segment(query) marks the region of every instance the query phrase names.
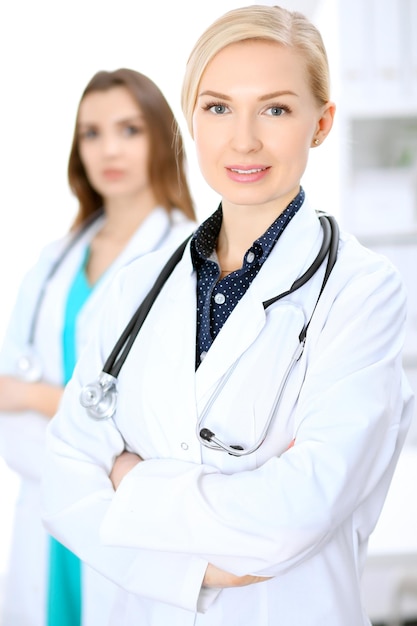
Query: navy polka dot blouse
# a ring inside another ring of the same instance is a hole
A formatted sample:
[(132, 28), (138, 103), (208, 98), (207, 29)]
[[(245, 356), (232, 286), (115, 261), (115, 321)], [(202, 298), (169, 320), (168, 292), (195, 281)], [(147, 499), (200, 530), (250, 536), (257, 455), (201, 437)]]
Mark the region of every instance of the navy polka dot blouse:
[(285, 210), (273, 223), (261, 237), (256, 240), (244, 255), (242, 267), (220, 280), (220, 269), (215, 251), (217, 241), (222, 221), (222, 209), (221, 204), (215, 213), (202, 223), (194, 235), (191, 242), (191, 253), (193, 265), (197, 273), (197, 327), (196, 350), (196, 368), (198, 367), (230, 314), (243, 296), (265, 261), (285, 228), (303, 204), (305, 196), (303, 188), (291, 202)]

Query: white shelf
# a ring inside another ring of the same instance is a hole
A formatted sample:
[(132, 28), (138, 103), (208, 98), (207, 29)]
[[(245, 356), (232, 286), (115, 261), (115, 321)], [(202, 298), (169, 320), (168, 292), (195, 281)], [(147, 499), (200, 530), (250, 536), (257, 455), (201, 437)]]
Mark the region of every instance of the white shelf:
[(338, 0), (339, 17), (340, 101), (338, 111), (340, 138), (341, 223), (366, 246), (388, 257), (402, 274), (409, 296), (408, 307), (407, 336), (404, 357), (404, 366), (412, 386), (417, 394), (417, 283), (415, 277), (415, 268), (417, 264), (417, 0)]
[(342, 104), (338, 107), (338, 112), (341, 115), (350, 119), (356, 119), (371, 120), (387, 118), (412, 118), (417, 119), (417, 96), (410, 96), (404, 95), (397, 103), (393, 103), (392, 98), (386, 101), (376, 100), (369, 98), (362, 100), (355, 98), (350, 100), (349, 94), (342, 91), (341, 96)]
[(412, 230), (405, 232), (396, 232), (394, 233), (386, 232), (378, 234), (369, 234), (357, 235), (360, 239), (361, 243), (366, 246), (372, 248), (379, 248), (387, 246), (391, 246), (410, 247), (417, 248), (417, 224)]

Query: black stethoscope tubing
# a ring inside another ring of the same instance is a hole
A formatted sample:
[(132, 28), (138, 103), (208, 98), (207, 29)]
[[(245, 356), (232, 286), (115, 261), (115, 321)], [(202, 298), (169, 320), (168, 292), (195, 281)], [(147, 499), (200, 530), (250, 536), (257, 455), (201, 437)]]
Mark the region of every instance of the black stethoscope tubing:
[[(323, 230), (323, 240), (319, 251), (315, 259), (311, 265), (302, 276), (297, 279), (288, 290), (269, 300), (263, 302), (264, 310), (277, 301), (293, 293), (309, 281), (317, 271), (323, 262), (328, 253), (328, 259), (322, 285), (313, 311), (313, 315), (331, 272), (337, 259), (337, 253), (339, 241), (339, 229), (336, 221), (334, 217), (329, 215), (319, 215), (319, 219)], [(309, 321), (302, 330), (299, 336), (300, 342), (304, 342), (312, 316)]]
[(322, 285), (312, 312), (308, 321), (303, 327), (299, 335), (299, 342), (279, 386), (271, 409), (260, 436), (251, 447), (245, 448), (239, 444), (228, 444), (223, 441), (212, 431), (206, 427), (201, 428), (204, 420), (215, 400), (221, 392), (238, 361), (233, 366), (221, 381), (201, 415), (196, 427), (196, 436), (202, 444), (212, 450), (227, 452), (230, 455), (237, 457), (245, 456), (253, 453), (263, 444), (278, 408), (285, 388), (290, 375), (303, 353), (306, 341), (307, 331), (325, 286), (336, 261), (339, 241), (339, 230), (336, 220), (330, 216), (319, 216), (323, 231), (323, 241), (317, 257), (303, 275), (293, 283), (290, 289), (263, 303), (265, 309), (272, 304), (297, 290), (309, 280), (319, 268), (328, 253), (328, 259)]
[[(188, 243), (192, 236), (192, 233), (176, 250), (163, 268), (154, 285), (134, 314), (121, 334), (103, 367), (102, 372), (117, 379), (123, 365), (153, 304), (163, 287), (165, 283), (180, 260)], [(316, 307), (337, 258), (337, 253), (339, 238), (339, 231), (337, 223), (333, 216), (326, 215), (318, 215), (323, 231), (323, 240), (319, 251), (314, 261), (302, 276), (298, 278), (288, 290), (269, 300), (262, 303), (265, 310), (277, 301), (292, 293), (308, 282), (319, 268), (328, 253), (328, 259), (325, 273), (321, 288), (313, 313)], [(299, 337), (300, 342), (304, 342), (311, 317), (310, 320), (302, 330)]]
[(149, 312), (155, 300), (158, 296), (164, 285), (181, 258), (188, 242), (192, 238), (192, 233), (175, 251), (163, 268), (153, 286), (130, 320), (119, 338), (101, 370), (105, 373), (117, 378), (124, 363)]

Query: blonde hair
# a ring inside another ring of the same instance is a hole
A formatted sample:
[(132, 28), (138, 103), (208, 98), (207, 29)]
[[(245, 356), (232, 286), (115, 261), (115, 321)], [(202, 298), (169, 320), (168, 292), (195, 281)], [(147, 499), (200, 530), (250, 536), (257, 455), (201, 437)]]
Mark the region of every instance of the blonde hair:
[(216, 54), (228, 45), (249, 40), (266, 40), (275, 42), (283, 46), (295, 48), (305, 59), (307, 72), (309, 77), (312, 93), (320, 105), (329, 101), (330, 93), (328, 58), (322, 38), (317, 28), (302, 13), (289, 11), (278, 6), (251, 5), (229, 11), (214, 22), (198, 39), (188, 59), (182, 90), (181, 99), (182, 109), (190, 131), (192, 134), (192, 118), (196, 102), (199, 84), (206, 67)]

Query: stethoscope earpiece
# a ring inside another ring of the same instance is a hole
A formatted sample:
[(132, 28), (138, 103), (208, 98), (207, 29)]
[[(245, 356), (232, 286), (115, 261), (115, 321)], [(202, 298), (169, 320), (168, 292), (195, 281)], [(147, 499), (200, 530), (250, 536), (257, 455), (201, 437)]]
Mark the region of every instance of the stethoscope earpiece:
[(80, 403), (86, 410), (89, 417), (96, 420), (106, 420), (111, 418), (115, 412), (117, 400), (117, 390), (116, 385), (117, 379), (109, 374), (102, 372), (99, 377), (98, 380), (83, 387), (80, 394)]

